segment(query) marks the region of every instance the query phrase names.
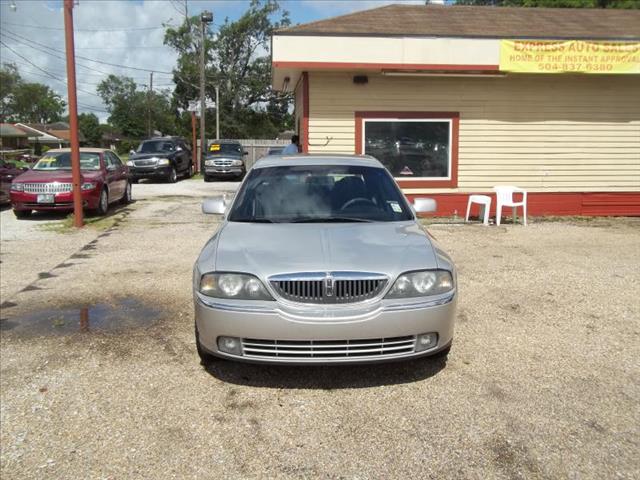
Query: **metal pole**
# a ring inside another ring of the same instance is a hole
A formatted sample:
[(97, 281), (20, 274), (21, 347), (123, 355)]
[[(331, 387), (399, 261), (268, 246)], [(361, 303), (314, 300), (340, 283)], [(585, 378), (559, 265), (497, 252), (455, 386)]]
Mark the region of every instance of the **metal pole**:
[(216, 137), (219, 141), (220, 137), (220, 119), (219, 114), (220, 110), (219, 105), (219, 86), (217, 85), (215, 86), (216, 100)]
[(205, 22), (201, 15), (201, 34), (200, 57), (200, 153), (198, 157), (200, 165), (202, 165), (205, 156), (204, 152), (206, 147), (205, 142)]
[(195, 112), (191, 111), (192, 134), (192, 158), (194, 163), (195, 171), (196, 173), (200, 171), (200, 162), (196, 160), (198, 159), (197, 155), (196, 124), (196, 117)]
[(150, 80), (148, 93), (147, 97), (148, 103), (147, 101), (148, 127), (148, 137), (150, 138), (152, 137), (151, 108), (153, 89), (153, 72), (151, 72), (150, 75)]
[(65, 32), (66, 62), (68, 85), (68, 98), (70, 133), (71, 159), (74, 207), (74, 226), (79, 228), (83, 226), (83, 210), (81, 188), (81, 178), (78, 125), (76, 86), (75, 57), (74, 48), (73, 15), (73, 6), (74, 0), (64, 0), (64, 16)]

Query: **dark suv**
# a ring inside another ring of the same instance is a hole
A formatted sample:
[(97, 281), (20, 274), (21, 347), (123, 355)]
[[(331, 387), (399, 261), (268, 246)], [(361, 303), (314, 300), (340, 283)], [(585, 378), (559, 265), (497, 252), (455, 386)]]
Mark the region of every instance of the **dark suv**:
[(241, 180), (244, 176), (246, 172), (244, 157), (247, 153), (239, 142), (228, 140), (216, 140), (210, 144), (208, 151), (205, 158), (202, 170), (205, 182), (209, 182), (215, 177), (233, 177)]
[(140, 179), (162, 179), (172, 183), (176, 182), (179, 175), (189, 178), (194, 174), (194, 168), (191, 151), (184, 139), (177, 137), (161, 137), (145, 140), (141, 143), (136, 151), (131, 153), (128, 163), (131, 181), (135, 183)]

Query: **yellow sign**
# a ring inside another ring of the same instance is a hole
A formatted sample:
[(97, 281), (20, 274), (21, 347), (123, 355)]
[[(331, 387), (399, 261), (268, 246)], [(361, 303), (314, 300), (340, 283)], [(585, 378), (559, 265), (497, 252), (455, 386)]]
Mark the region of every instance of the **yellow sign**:
[(500, 71), (524, 73), (581, 73), (604, 74), (640, 74), (640, 42), (616, 42), (571, 40), (563, 41), (511, 40), (501, 40), (500, 49)]
[(210, 151), (219, 151), (221, 148), (219, 144), (211, 144), (210, 149)]

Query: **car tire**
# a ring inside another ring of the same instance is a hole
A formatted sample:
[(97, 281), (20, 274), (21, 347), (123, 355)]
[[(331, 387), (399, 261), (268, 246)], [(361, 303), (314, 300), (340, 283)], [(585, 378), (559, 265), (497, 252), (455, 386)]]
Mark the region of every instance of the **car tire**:
[(130, 179), (130, 183), (134, 184), (138, 184), (139, 180), (140, 179)]
[(192, 178), (194, 175), (194, 167), (193, 163), (190, 163), (186, 174), (186, 178)]
[(244, 179), (245, 175), (245, 173), (240, 174), (237, 178), (237, 181), (242, 181)]
[(205, 175), (204, 176), (204, 181), (207, 182), (211, 182), (213, 181), (212, 177)]
[(175, 167), (172, 167), (168, 177), (167, 180), (170, 183), (176, 183), (177, 181), (177, 173)]
[(199, 333), (196, 324), (195, 329), (195, 333), (196, 347), (198, 355), (199, 356), (201, 365), (206, 368), (209, 365), (217, 361), (218, 357), (215, 356), (206, 351), (202, 346), (199, 340)]
[(100, 196), (97, 208), (96, 207), (95, 212), (96, 214), (101, 216), (105, 215), (108, 211), (108, 205), (109, 207), (108, 198), (108, 193), (106, 188), (103, 188), (100, 194)]
[(32, 212), (31, 210), (13, 210), (14, 214), (17, 219), (25, 219), (30, 217)]
[(132, 199), (132, 190), (131, 183), (127, 181), (127, 184), (125, 188), (125, 191), (121, 200), (121, 203), (126, 205), (127, 204), (131, 203)]

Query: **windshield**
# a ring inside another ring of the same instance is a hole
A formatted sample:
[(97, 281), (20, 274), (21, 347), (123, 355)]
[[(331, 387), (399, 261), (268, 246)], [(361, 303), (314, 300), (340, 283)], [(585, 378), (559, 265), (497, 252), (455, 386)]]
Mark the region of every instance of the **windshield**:
[(387, 171), (382, 168), (358, 166), (328, 165), (316, 165), (312, 166), (283, 166), (253, 169), (243, 184), (229, 216), (229, 221), (238, 222), (272, 222), (277, 223), (336, 222), (399, 221), (411, 220), (413, 216), (403, 196)]
[(221, 155), (242, 155), (243, 151), (240, 144), (235, 144), (227, 143), (229, 144), (221, 143), (212, 143), (209, 148), (208, 156)]
[(154, 153), (169, 152), (173, 152), (175, 149), (173, 142), (160, 140), (155, 141), (147, 141), (140, 144), (137, 150), (137, 153)]
[[(48, 153), (43, 157), (34, 165), (33, 170), (43, 170), (47, 171), (60, 170), (71, 170), (71, 152), (61, 152), (59, 153)], [(80, 162), (81, 170), (90, 171), (100, 170), (100, 153), (94, 153), (80, 152)]]

